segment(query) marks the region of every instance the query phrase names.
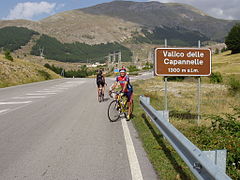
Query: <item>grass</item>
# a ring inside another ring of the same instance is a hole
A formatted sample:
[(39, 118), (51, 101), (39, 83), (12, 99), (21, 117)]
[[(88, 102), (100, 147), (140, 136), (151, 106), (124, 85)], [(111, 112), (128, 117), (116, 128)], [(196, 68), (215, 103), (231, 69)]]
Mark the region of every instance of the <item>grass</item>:
[(53, 72), (42, 66), (28, 61), (15, 58), (14, 59), (13, 61), (10, 61), (4, 58), (3, 55), (0, 55), (0, 88), (17, 85), (22, 84), (35, 82), (52, 79), (60, 78), (60, 76), (59, 76)]
[(213, 65), (213, 71), (218, 71), (225, 75), (235, 74), (240, 76), (240, 54), (235, 54), (231, 55), (230, 53), (232, 53), (229, 51), (227, 51), (221, 54), (215, 55), (214, 54), (212, 63)]

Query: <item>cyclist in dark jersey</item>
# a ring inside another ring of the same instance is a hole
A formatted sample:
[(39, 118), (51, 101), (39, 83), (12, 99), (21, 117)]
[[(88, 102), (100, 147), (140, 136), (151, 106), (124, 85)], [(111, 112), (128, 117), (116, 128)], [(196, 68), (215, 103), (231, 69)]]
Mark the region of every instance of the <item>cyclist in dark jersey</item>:
[(100, 92), (101, 87), (102, 88), (102, 92), (104, 96), (105, 87), (104, 89), (106, 83), (105, 82), (105, 77), (103, 75), (102, 70), (99, 70), (99, 71), (96, 77), (96, 81), (98, 89), (98, 96)]
[(120, 76), (117, 76), (116, 79), (115, 83), (111, 86), (110, 91), (111, 94), (111, 91), (115, 89), (118, 83), (119, 83), (122, 89), (121, 91), (121, 95), (123, 95), (127, 97), (128, 112), (127, 119), (129, 120), (131, 117), (133, 109), (132, 110), (133, 100), (133, 89), (131, 83), (130, 85), (130, 80), (127, 74), (126, 75), (126, 70), (127, 69), (123, 68), (119, 70), (120, 74)]

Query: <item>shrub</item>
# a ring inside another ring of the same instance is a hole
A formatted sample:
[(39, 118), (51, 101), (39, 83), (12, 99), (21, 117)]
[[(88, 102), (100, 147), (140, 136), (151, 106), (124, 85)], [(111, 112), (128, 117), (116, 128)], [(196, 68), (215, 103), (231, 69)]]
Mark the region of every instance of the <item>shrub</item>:
[(4, 55), (5, 53), (5, 58), (11, 61), (13, 61), (13, 57), (11, 55), (10, 51), (9, 50), (5, 51)]
[(227, 149), (228, 153), (227, 158), (227, 172), (231, 177), (233, 179), (240, 179), (240, 173), (238, 173), (240, 170), (240, 134), (240, 108), (235, 106), (233, 114), (224, 114), (223, 116), (219, 116), (213, 115), (209, 117), (212, 121), (212, 125), (211, 129), (208, 130), (208, 133), (201, 135), (203, 136), (202, 140), (207, 139), (209, 138), (207, 136), (211, 137), (215, 137), (214, 139), (210, 140), (208, 144), (213, 148), (222, 149)]
[(222, 76), (220, 72), (214, 72), (216, 73), (212, 73), (210, 77), (209, 75), (210, 81), (212, 83), (222, 83), (223, 81), (223, 80)]
[(183, 76), (169, 76), (171, 77), (167, 77), (168, 82), (169, 81), (174, 81), (181, 82), (186, 78)]
[(52, 79), (50, 74), (47, 72), (42, 70), (38, 70), (38, 73), (42, 76), (43, 76), (45, 80), (49, 80)]
[(137, 69), (137, 67), (133, 65), (130, 65), (128, 68), (129, 72), (132, 72), (139, 71), (139, 69)]
[(235, 95), (240, 92), (240, 81), (233, 77), (231, 77), (228, 83), (229, 87), (228, 89), (229, 89), (230, 94)]

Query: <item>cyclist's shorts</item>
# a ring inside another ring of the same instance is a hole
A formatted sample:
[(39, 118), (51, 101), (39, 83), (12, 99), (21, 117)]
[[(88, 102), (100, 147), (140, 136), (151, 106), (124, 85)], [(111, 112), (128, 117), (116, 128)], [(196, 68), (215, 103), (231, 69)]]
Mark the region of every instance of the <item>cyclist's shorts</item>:
[(100, 81), (97, 82), (97, 87), (100, 88), (100, 87), (104, 87), (105, 83), (106, 82)]
[(127, 98), (127, 102), (129, 102), (133, 100), (133, 92), (131, 91), (127, 91), (129, 92), (125, 92), (124, 94)]

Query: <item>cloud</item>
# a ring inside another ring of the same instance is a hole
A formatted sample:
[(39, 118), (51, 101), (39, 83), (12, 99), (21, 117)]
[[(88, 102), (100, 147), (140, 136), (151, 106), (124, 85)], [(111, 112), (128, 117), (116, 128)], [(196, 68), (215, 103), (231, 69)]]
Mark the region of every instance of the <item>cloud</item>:
[(36, 2), (30, 2), (18, 3), (14, 8), (10, 10), (9, 15), (5, 18), (3, 18), (9, 20), (18, 19), (32, 19), (37, 16), (44, 14), (53, 14), (55, 9), (65, 5), (62, 4), (59, 6), (58, 7), (56, 3), (50, 3), (43, 1), (38, 3)]
[[(201, 10), (211, 16), (216, 17), (214, 18), (228, 19), (232, 20), (233, 19), (239, 20), (240, 18), (240, 12), (239, 14), (240, 5), (239, 0), (197, 0), (155, 0), (153, 1), (157, 1), (165, 3), (173, 2), (189, 4)], [(148, 1), (152, 1), (154, 0), (150, 0)]]

